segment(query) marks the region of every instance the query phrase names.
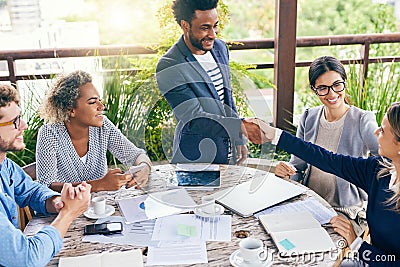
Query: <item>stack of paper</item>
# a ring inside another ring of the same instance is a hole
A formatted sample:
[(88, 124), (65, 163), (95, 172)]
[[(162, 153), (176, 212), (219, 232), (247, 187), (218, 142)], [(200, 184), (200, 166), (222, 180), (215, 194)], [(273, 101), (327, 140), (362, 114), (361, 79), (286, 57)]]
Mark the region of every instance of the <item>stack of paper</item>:
[(204, 220), (191, 214), (184, 214), (182, 215), (173, 215), (157, 219), (154, 229), (152, 239), (153, 241), (158, 240), (159, 242), (157, 245), (149, 246), (148, 250), (147, 263), (148, 266), (157, 265), (170, 265), (187, 264), (208, 263), (206, 245), (206, 241), (231, 241), (231, 229), (232, 219), (230, 215), (217, 216), (212, 220)]
[(127, 223), (130, 223), (148, 220), (170, 215), (192, 211), (196, 204), (185, 189), (175, 189), (167, 191), (158, 192), (147, 195), (143, 195), (131, 198), (117, 200), (120, 210), (124, 216)]

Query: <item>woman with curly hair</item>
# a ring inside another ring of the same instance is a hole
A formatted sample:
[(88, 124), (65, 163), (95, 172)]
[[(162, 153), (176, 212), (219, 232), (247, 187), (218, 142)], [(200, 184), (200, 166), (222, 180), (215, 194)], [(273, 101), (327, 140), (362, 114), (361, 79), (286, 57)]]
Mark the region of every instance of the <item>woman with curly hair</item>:
[[(130, 187), (134, 186), (141, 187), (147, 182), (151, 167), (151, 162), (144, 150), (138, 148), (123, 135), (103, 113), (105, 107), (102, 103), (98, 92), (92, 83), (91, 75), (83, 71), (76, 71), (64, 76), (60, 76), (46, 95), (45, 99), (40, 109), (41, 116), (47, 124), (43, 125), (39, 131), (36, 151), (37, 169), (37, 175), (39, 182), (48, 186), (55, 191), (60, 191), (64, 183), (79, 183), (84, 180), (91, 184), (93, 192), (107, 190), (118, 190), (123, 186)], [(144, 165), (143, 169), (134, 174), (124, 173), (118, 168), (108, 170), (106, 155), (108, 150), (120, 161), (126, 165)]]

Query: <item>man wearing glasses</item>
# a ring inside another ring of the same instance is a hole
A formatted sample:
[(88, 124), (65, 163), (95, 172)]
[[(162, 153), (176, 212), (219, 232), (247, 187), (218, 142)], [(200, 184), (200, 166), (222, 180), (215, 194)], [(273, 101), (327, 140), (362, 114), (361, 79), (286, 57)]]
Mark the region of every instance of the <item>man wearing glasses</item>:
[[(34, 181), (15, 163), (6, 157), (7, 151), (19, 151), (24, 149), (23, 133), (27, 128), (27, 124), (21, 117), (21, 110), (19, 106), (19, 95), (16, 89), (9, 85), (0, 85), (0, 202), (0, 266), (44, 266), (58, 253), (62, 246), (62, 240), (73, 220), (80, 215), (88, 208), (90, 199), (90, 185), (83, 183), (73, 188), (71, 184), (65, 184), (61, 195)], [(21, 207), (28, 206), (42, 214), (59, 213), (50, 226), (43, 227), (38, 233), (30, 237), (26, 237), (18, 228), (18, 209), (17, 204)]]

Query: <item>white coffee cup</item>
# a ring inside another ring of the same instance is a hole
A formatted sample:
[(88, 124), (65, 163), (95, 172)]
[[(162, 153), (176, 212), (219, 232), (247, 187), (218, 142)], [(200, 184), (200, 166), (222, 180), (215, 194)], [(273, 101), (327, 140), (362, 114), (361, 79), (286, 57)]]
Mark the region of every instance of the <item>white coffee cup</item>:
[(213, 196), (209, 195), (202, 197), (202, 205), (201, 207), (203, 212), (207, 214), (215, 214), (216, 212), (215, 198)]
[(96, 196), (98, 197), (93, 197), (91, 202), (93, 209), (94, 213), (97, 215), (101, 215), (105, 213), (106, 203), (106, 198), (105, 198), (101, 196)]
[(267, 251), (264, 250), (263, 242), (259, 239), (249, 237), (246, 238), (240, 241), (239, 245), (240, 249), (240, 254), (243, 259), (243, 261), (251, 263), (257, 262), (264, 261), (267, 259)]

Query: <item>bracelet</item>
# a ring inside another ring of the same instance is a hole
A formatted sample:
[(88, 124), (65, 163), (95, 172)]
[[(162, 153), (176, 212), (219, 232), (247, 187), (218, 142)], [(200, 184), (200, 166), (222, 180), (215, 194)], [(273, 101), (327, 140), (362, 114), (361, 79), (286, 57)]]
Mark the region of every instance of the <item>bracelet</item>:
[(152, 169), (152, 165), (149, 163), (145, 161), (142, 161), (137, 164), (138, 165), (142, 164), (142, 163), (147, 165), (149, 167), (150, 173)]

